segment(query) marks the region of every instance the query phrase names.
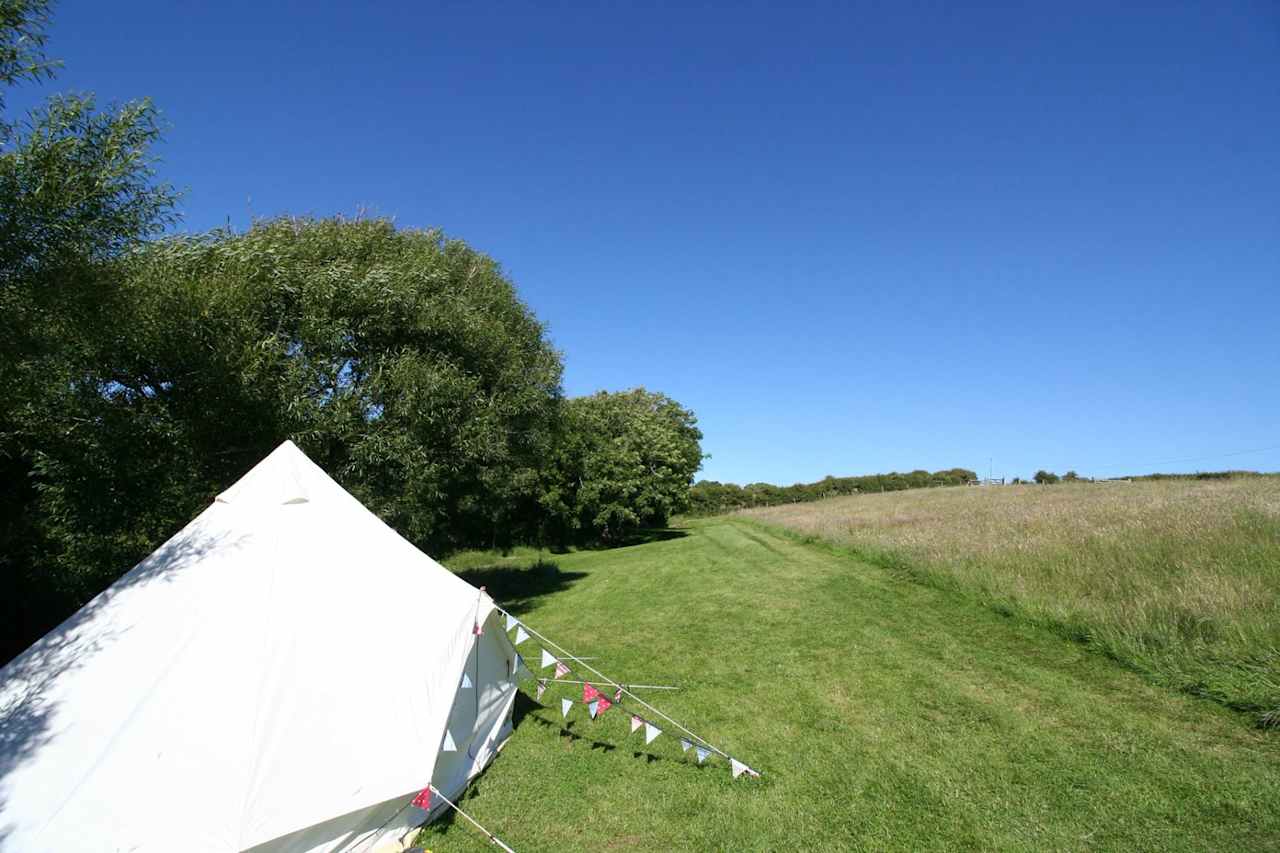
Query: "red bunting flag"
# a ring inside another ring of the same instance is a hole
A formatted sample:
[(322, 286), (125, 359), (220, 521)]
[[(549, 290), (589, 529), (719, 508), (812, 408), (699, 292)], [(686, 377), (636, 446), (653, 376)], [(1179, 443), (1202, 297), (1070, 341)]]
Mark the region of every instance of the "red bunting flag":
[(585, 683), (583, 687), (583, 703), (586, 704), (602, 696), (599, 690), (589, 683)]
[(419, 792), (412, 801), (411, 805), (418, 808), (426, 810), (429, 809), (432, 795), (430, 785)]
[(607, 698), (601, 695), (597, 701), (598, 708), (597, 709), (597, 716), (610, 708), (613, 703)]

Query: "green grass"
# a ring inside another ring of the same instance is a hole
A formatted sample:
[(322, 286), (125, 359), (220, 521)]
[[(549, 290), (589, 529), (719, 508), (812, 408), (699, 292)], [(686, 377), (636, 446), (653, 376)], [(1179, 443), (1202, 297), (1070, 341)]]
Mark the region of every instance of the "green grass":
[(1246, 711), (1263, 725), (1280, 725), (1280, 476), (1250, 476), (1207, 481), (1179, 480), (991, 488), (955, 488), (866, 495), (747, 511), (747, 517), (840, 545), (867, 560), (1070, 636), (1163, 684)]
[[(517, 850), (808, 850), (827, 849), (1176, 850), (1275, 849), (1280, 839), (1280, 739), (1221, 706), (1163, 689), (1062, 637), (818, 545), (807, 544), (735, 518), (691, 522), (686, 536), (608, 551), (552, 555), (465, 555), (451, 565), (519, 609), (528, 623), (625, 681), (683, 685), (680, 693), (654, 694), (657, 706), (762, 771), (764, 778), (732, 780), (723, 760), (697, 767), (666, 734), (647, 747), (614, 710), (592, 722), (580, 706), (563, 725), (557, 703), (568, 687), (550, 689), (542, 707), (521, 699), (515, 734), (495, 762), (465, 793), (462, 806)], [(442, 821), (426, 830), (422, 842), (436, 852), (491, 849), (464, 821)], [(531, 640), (521, 650), (536, 661)]]

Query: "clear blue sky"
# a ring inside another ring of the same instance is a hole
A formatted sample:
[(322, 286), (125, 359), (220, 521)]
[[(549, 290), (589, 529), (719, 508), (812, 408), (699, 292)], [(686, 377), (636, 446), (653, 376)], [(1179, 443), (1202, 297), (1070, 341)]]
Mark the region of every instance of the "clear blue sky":
[(152, 96), (169, 124), (160, 175), (185, 190), (185, 230), (288, 212), (326, 215), (372, 209), (409, 226), (439, 226), (500, 260), (565, 355), (568, 394), (641, 385), (668, 393), (697, 411), (710, 454), (701, 477), (787, 483), (825, 476), (955, 466), (1026, 476), (1039, 467), (1090, 474), (1239, 467), (1280, 470), (1280, 7), (1270, 2), (1008, 4), (1004, 7), (892, 2), (845, 6), (565, 8), (471, 4), (190, 3), (65, 0), (56, 7), (50, 51), (67, 63), (54, 88), (96, 91), (104, 101)]

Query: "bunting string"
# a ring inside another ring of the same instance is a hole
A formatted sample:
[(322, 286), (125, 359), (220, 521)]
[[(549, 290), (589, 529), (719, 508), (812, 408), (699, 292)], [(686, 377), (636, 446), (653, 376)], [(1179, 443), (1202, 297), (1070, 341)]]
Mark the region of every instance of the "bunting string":
[[(523, 622), (515, 620), (519, 624), (523, 625), (528, 632), (546, 646), (556, 650), (560, 657), (573, 661), (596, 676), (599, 682), (612, 686), (646, 709), (681, 731), (708, 752), (713, 752), (732, 762), (738, 763), (730, 755), (629, 690), (627, 686), (617, 682)], [(516, 619), (509, 612), (495, 603), (494, 607), (509, 619)], [(557, 659), (557, 679), (566, 674), (560, 672), (562, 663)], [(652, 741), (656, 734), (650, 738), (647, 725), (646, 732), (646, 742)], [(622, 708), (621, 703), (613, 703)]]
[[(638, 684), (627, 684), (628, 689), (645, 689), (668, 690), (678, 690), (682, 688), (676, 686), (648, 685)], [(551, 683), (565, 683), (583, 685), (588, 684), (589, 682), (578, 680), (555, 678), (543, 679), (544, 680)]]

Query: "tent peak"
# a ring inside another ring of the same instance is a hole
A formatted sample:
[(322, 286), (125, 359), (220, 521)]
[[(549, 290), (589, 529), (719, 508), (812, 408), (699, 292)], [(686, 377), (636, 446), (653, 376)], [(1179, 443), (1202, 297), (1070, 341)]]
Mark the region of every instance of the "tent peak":
[(306, 503), (314, 499), (319, 491), (332, 481), (296, 444), (287, 439), (231, 486), (217, 496), (216, 503), (262, 506)]

